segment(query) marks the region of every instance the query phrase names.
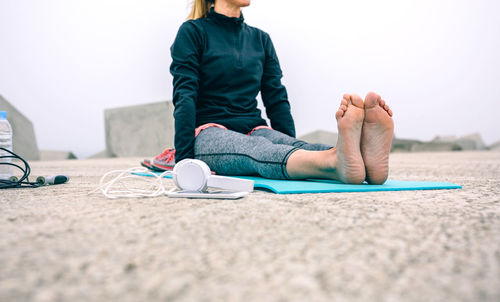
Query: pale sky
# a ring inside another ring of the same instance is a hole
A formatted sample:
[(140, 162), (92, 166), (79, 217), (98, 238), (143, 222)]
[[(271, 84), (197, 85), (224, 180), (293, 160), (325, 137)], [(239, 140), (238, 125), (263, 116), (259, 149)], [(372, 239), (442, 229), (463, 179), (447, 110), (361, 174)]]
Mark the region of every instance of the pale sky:
[[(478, 131), (488, 145), (500, 139), (500, 17), (500, 2), (495, 0), (361, 0), (339, 1), (331, 0), (301, 1), (253, 0), (251, 6), (243, 10), (246, 22), (269, 33), (277, 50), (299, 136), (318, 129), (336, 131), (335, 113), (343, 93), (357, 93), (363, 97), (369, 91), (379, 92), (394, 110), (396, 137), (429, 140), (436, 135), (465, 135)], [(86, 157), (105, 149), (104, 132), (104, 109), (168, 100), (172, 98), (172, 78), (169, 72), (170, 48), (179, 27), (187, 16), (189, 0), (43, 0), (0, 0), (0, 93), (34, 123), (39, 149), (71, 150), (79, 157)]]

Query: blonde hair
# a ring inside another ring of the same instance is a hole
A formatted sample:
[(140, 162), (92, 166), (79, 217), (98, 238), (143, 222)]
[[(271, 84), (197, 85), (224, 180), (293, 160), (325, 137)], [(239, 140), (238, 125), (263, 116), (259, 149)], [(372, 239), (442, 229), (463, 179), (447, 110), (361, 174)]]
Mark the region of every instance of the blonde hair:
[(214, 1), (208, 0), (193, 0), (192, 4), (192, 8), (190, 13), (187, 19), (190, 20), (206, 17), (209, 11), (211, 6)]

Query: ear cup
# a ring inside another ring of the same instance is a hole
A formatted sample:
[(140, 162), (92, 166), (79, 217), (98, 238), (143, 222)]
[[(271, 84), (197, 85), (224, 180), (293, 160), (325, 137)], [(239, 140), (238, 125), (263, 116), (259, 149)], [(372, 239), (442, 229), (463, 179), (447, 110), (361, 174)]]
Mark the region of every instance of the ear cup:
[(205, 191), (207, 187), (207, 182), (209, 177), (211, 173), (209, 167), (203, 162), (199, 160), (191, 159), (184, 159), (175, 165), (173, 170), (174, 174), (173, 179), (178, 188), (185, 191)]
[(211, 187), (233, 191), (242, 192), (253, 192), (254, 183), (253, 180), (242, 179), (231, 177), (219, 176), (211, 175), (210, 169), (206, 163), (200, 160), (194, 159), (184, 159), (175, 165), (173, 172), (174, 176), (173, 177), (175, 183), (178, 188), (184, 191), (195, 191), (199, 192), (206, 191), (209, 186)]

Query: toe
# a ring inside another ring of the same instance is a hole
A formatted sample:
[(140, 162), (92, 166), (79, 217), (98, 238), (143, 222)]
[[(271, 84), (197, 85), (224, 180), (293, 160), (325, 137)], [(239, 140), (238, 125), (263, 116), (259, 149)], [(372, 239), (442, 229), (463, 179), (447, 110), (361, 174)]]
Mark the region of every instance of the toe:
[(335, 116), (337, 120), (340, 119), (344, 114), (346, 112), (340, 109), (336, 112)]
[(371, 108), (376, 106), (381, 100), (379, 95), (373, 92), (370, 92), (366, 95), (364, 104), (365, 108)]
[(341, 105), (343, 105), (347, 106), (348, 105), (348, 101), (346, 99), (342, 99), (341, 101)]
[(352, 104), (357, 107), (360, 108), (364, 108), (364, 104), (363, 100), (360, 96), (356, 94), (352, 94), (351, 96)]
[(347, 105), (341, 105), (339, 108), (339, 110), (341, 110), (345, 112), (347, 109)]
[(385, 101), (381, 99), (380, 101), (380, 105), (389, 115), (390, 116), (392, 117), (392, 111)]

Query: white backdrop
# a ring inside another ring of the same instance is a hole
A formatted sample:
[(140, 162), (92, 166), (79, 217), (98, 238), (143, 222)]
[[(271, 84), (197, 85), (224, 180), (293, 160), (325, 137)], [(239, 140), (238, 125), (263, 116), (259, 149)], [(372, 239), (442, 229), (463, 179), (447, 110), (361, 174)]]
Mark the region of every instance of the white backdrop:
[[(272, 36), (284, 73), (283, 83), (287, 86), (298, 135), (319, 129), (336, 131), (334, 115), (343, 92), (355, 92), (363, 96), (370, 90), (379, 92), (393, 108), (396, 125), (396, 136), (404, 138), (431, 139), (436, 135), (462, 135), (479, 131), (488, 144), (500, 139), (498, 115), (500, 111), (500, 20), (497, 15), (500, 10), (500, 2), (492, 0), (379, 0), (357, 0), (275, 1), (253, 0), (251, 6), (244, 9), (246, 23), (264, 30)], [(72, 150), (80, 158), (105, 149), (103, 109), (171, 99), (170, 48), (178, 28), (188, 13), (188, 0), (0, 0), (0, 93), (33, 121), (40, 149)]]

